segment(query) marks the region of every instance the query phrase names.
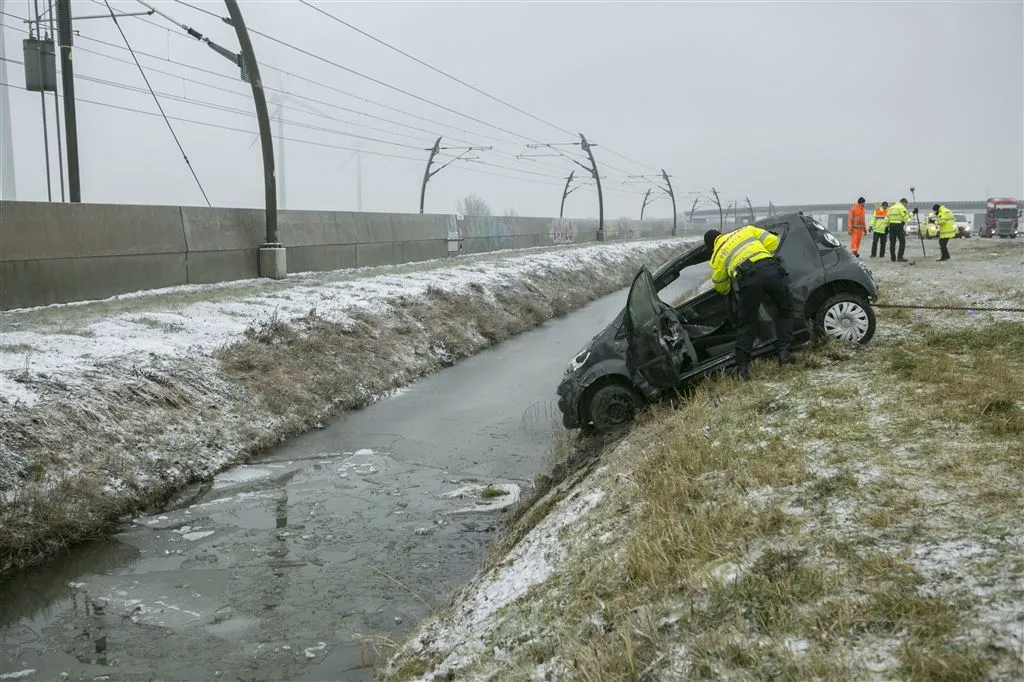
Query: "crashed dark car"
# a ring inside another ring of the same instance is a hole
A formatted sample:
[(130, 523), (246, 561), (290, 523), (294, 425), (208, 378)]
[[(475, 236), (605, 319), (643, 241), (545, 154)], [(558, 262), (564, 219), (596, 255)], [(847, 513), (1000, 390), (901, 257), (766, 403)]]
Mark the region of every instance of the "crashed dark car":
[[(711, 289), (709, 281), (676, 307), (660, 299), (657, 295), (687, 271), (708, 280), (711, 251), (702, 243), (695, 244), (661, 266), (652, 274), (645, 266), (635, 275), (624, 310), (570, 361), (556, 393), (564, 427), (604, 431), (631, 421), (645, 403), (686, 387), (709, 373), (733, 367), (736, 330), (730, 298)], [(876, 321), (871, 305), (877, 298), (877, 286), (869, 270), (826, 229), (806, 215), (792, 214), (768, 217), (753, 223), (781, 238), (777, 255), (789, 275), (796, 311), (794, 342), (803, 343), (814, 337), (828, 337), (867, 344), (874, 334)], [(752, 356), (774, 353), (774, 306), (768, 301), (760, 309), (760, 325)]]

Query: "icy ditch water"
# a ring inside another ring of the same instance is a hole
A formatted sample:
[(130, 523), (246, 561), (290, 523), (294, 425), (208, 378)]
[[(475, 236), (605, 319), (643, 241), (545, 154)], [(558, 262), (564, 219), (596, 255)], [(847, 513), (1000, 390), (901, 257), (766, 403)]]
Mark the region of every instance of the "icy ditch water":
[[(622, 290), (439, 373), (399, 393), (292, 442), (258, 460), (222, 473), (213, 482), (185, 490), (171, 509), (127, 523), (113, 538), (79, 547), (0, 586), (0, 675), (30, 670), (21, 680), (124, 680), (371, 680), (372, 668), (359, 665), (374, 658), (372, 635), (396, 640), (476, 571), (504, 517), (501, 511), (536, 474), (548, 469), (547, 451), (558, 416), (553, 391), (568, 359), (617, 313), (626, 300)], [(479, 504), (478, 488), (488, 483), (508, 493)]]

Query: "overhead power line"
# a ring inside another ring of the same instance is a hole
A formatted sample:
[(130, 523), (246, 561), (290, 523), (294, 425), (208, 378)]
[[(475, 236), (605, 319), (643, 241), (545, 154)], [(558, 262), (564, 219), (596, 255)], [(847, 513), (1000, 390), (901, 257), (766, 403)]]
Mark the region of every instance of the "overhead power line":
[[(354, 70), (257, 30), (250, 27), (250, 32), (341, 69), (430, 104), (495, 129), (526, 140), (533, 140), (529, 137), (460, 112)], [(516, 143), (484, 133), (469, 130), (447, 123), (424, 117), (417, 116), (406, 111), (363, 96), (354, 94), (298, 75), (270, 64), (264, 66), (293, 78), (315, 85), (319, 89), (326, 89), (408, 116), (413, 117), (467, 134), (506, 144), (515, 145)], [(215, 13), (181, 0), (174, 0), (180, 4), (222, 21), (227, 21)], [(170, 17), (164, 13), (159, 14), (178, 28), (187, 29), (186, 25)], [(478, 143), (449, 135), (445, 135), (448, 139), (473, 146), (479, 146)], [(162, 30), (166, 28), (144, 17), (133, 17), (138, 20)], [(606, 162), (605, 167), (627, 175), (629, 172)], [(391, 123), (414, 129), (416, 127), (387, 119), (382, 119)], [(569, 160), (576, 160), (561, 150), (557, 150), (558, 154)], [(170, 34), (189, 41), (189, 36), (177, 33)], [(372, 116), (349, 109), (348, 111), (366, 116)], [(554, 167), (547, 166), (548, 170), (562, 170)], [(148, 55), (155, 58), (164, 59), (155, 55)], [(267, 87), (268, 90), (282, 91)], [(96, 3), (101, 0), (91, 0)]]
[[(513, 145), (517, 143), (485, 133), (469, 130), (450, 123), (411, 113), (406, 109), (389, 105), (370, 98), (340, 89), (325, 83), (308, 78), (269, 63), (261, 63), (261, 68), (275, 71), (295, 80), (307, 83), (314, 86), (319, 90), (327, 90), (412, 118), (466, 134), (484, 138), (502, 143)], [(184, 67), (235, 81), (235, 77), (183, 63), (161, 56), (136, 50), (140, 54)], [(134, 18), (180, 39), (193, 42), (188, 35), (171, 31), (167, 28), (140, 16)], [(345, 109), (350, 112), (426, 132), (422, 128), (351, 109)], [(105, 41), (80, 34), (80, 38), (123, 50), (122, 46), (114, 45)], [(264, 89), (290, 95), (296, 97), (303, 97), (310, 101), (318, 101), (311, 98), (264, 85)], [(448, 134), (444, 137), (469, 144), (468, 140), (462, 140)], [(197, 7), (195, 9), (219, 18), (216, 14)], [(260, 34), (256, 30), (250, 29), (251, 33)], [(436, 131), (430, 131), (435, 135), (440, 134)]]
[(576, 134), (529, 112), (528, 112), (469, 83), (412, 55), (389, 43), (365, 31), (316, 6), (306, 0), (300, 0), (301, 3), (331, 19), (384, 46), (447, 78), (460, 84), (490, 99), (557, 130), (567, 135), (572, 136)]
[[(390, 43), (367, 32), (316, 6), (306, 0), (300, 0), (301, 3), (377, 43), (397, 53), (402, 55), (423, 66), (486, 97), (515, 111), (570, 136), (575, 136), (575, 133), (547, 120), (522, 109), (467, 82), (406, 52)], [(610, 153), (634, 164), (651, 170), (658, 171), (655, 167), (636, 161), (609, 148), (603, 147)]]
[[(349, 67), (327, 58), (248, 26), (249, 32), (346, 72), (385, 88), (475, 122), (485, 126), (516, 137), (529, 140), (529, 137), (483, 120), (416, 94)], [(188, 3), (178, 0), (182, 4), (195, 9), (200, 9)]]
[(139, 62), (120, 24), (116, 15), (107, 0), (103, 0), (104, 4), (110, 13), (111, 17), (132, 57), (169, 130), (204, 199), (208, 206), (212, 205), (192, 165), (161, 104), (159, 99), (153, 90), (142, 66)]
[[(417, 163), (422, 163), (422, 158), (375, 151), (365, 148), (350, 147), (283, 136), (272, 136), (277, 139), (304, 144), (312, 146), (353, 152), (358, 151), (364, 154), (383, 157), (413, 161)], [(177, 116), (167, 115), (168, 119), (175, 121), (252, 136), (256, 131), (245, 129)], [(159, 113), (111, 103), (76, 97), (76, 102), (88, 104), (141, 115), (159, 117)], [(20, 90), (21, 86), (16, 84), (0, 82), (0, 87), (6, 87)]]
[[(273, 87), (264, 84), (264, 89), (269, 92), (280, 94), (296, 100), (304, 101), (416, 131), (422, 134), (431, 134), (417, 126), (353, 109), (319, 99)], [(149, 71), (205, 87), (218, 90), (251, 100), (251, 95), (190, 78), (181, 74), (162, 70), (149, 66)], [(237, 79), (232, 76), (136, 50), (137, 54), (162, 61), (230, 81), (234, 83)], [(397, 135), (411, 136), (394, 131), (375, 127), (349, 120), (326, 117), (338, 122)], [(94, 50), (79, 46), (76, 51), (83, 52), (130, 65), (132, 62)], [(112, 48), (124, 50), (125, 48), (89, 36), (77, 36), (81, 39), (99, 43)], [(463, 141), (450, 136), (445, 135), (449, 139)], [(326, 116), (309, 112), (313, 115)]]

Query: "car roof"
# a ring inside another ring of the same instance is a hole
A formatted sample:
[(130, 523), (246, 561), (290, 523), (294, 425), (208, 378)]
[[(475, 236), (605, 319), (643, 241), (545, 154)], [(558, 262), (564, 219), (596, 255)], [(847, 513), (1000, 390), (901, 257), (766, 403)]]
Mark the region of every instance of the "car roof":
[[(682, 269), (698, 263), (709, 261), (712, 254), (703, 243), (699, 242), (690, 246), (658, 267), (652, 274), (656, 290), (660, 290), (675, 280)], [(801, 218), (811, 218), (795, 212), (791, 213), (767, 216), (752, 223), (747, 223), (763, 229), (781, 224), (792, 225), (796, 223), (801, 224)], [(734, 230), (727, 230), (722, 233), (730, 232)]]

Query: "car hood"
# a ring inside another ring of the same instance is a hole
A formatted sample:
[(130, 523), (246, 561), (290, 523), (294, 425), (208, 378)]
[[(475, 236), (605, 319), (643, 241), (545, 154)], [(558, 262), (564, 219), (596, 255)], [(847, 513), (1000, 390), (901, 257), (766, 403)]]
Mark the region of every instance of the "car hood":
[(585, 361), (574, 369), (570, 369), (567, 373), (579, 376), (583, 376), (589, 368), (603, 361), (613, 358), (625, 359), (622, 349), (618, 347), (616, 339), (624, 322), (626, 311), (624, 306), (613, 320), (590, 340), (586, 346), (580, 350), (574, 358), (578, 358), (585, 353), (589, 353)]

